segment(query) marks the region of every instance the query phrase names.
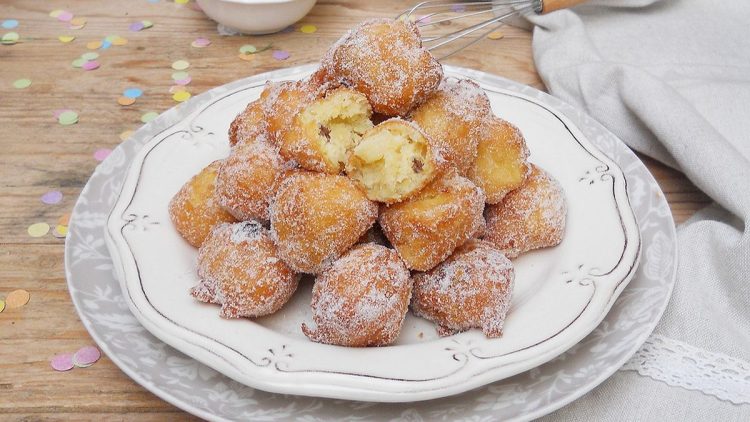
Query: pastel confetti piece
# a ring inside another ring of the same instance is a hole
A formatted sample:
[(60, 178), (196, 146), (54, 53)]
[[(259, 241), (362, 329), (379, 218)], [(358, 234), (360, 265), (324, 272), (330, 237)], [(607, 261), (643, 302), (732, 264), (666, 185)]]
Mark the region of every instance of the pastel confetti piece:
[(70, 221), (70, 217), (71, 217), (70, 213), (66, 213), (59, 217), (57, 222), (58, 224), (59, 225), (68, 226)]
[(94, 152), (93, 156), (95, 160), (100, 162), (105, 160), (111, 153), (112, 152), (110, 149), (104, 148), (100, 148)]
[(134, 132), (135, 131), (130, 130), (126, 130), (122, 132), (121, 132), (119, 136), (120, 140), (123, 141), (124, 141), (130, 138)]
[(58, 109), (53, 111), (53, 116), (55, 119), (55, 120), (59, 119), (59, 117), (63, 112), (70, 111), (70, 109)]
[(22, 289), (18, 289), (13, 291), (9, 293), (5, 299), (5, 304), (8, 309), (20, 308), (28, 303), (30, 299), (30, 295), (28, 291)]
[(173, 62), (171, 66), (174, 70), (180, 71), (185, 70), (189, 68), (190, 64), (188, 61), (184, 60), (178, 60), (174, 62)]
[(112, 42), (113, 45), (118, 46), (122, 46), (128, 44), (128, 39), (121, 37), (117, 36)]
[(65, 35), (62, 35), (58, 36), (59, 41), (60, 41), (63, 43), (67, 43), (72, 42), (76, 38), (75, 36)]
[(466, 6), (464, 5), (453, 5), (452, 7), (452, 11), (455, 12), (462, 12), (466, 11)]
[(138, 32), (145, 28), (142, 22), (134, 22), (129, 25), (129, 30), (132, 32)]
[(504, 33), (500, 31), (493, 31), (487, 35), (487, 38), (493, 40), (498, 40), (504, 37)]
[(67, 236), (68, 232), (68, 227), (64, 225), (57, 225), (53, 231), (52, 233), (55, 238), (64, 238)]
[(189, 75), (187, 72), (183, 71), (176, 71), (178, 72), (173, 72), (171, 76), (173, 80), (183, 80), (189, 77)]
[(124, 106), (128, 106), (134, 104), (136, 101), (136, 99), (131, 97), (121, 96), (120, 98), (119, 96), (117, 101), (119, 105)]
[(6, 307), (5, 302), (4, 300), (0, 299), (0, 313), (4, 311), (5, 307)]
[(132, 98), (136, 98), (140, 97), (143, 93), (143, 92), (140, 88), (134, 87), (130, 87), (132, 88), (128, 88), (123, 91), (123, 96), (125, 97)]
[(282, 50), (275, 50), (272, 55), (274, 59), (281, 60), (285, 60), (289, 58), (290, 57), (290, 53), (286, 51)]
[(254, 55), (252, 54), (244, 54), (242, 53), (237, 56), (242, 60), (247, 61), (254, 61), (255, 59)]
[(71, 370), (74, 366), (73, 359), (73, 353), (62, 353), (54, 356), (50, 362), (50, 366), (56, 371), (63, 372)]
[(62, 22), (68, 22), (73, 19), (74, 15), (71, 12), (67, 11), (62, 11), (58, 14), (57, 19)]
[(14, 32), (9, 32), (4, 34), (0, 40), (1, 43), (7, 45), (11, 45), (17, 43), (20, 37), (18, 33)]
[(28, 234), (33, 237), (41, 237), (46, 235), (50, 231), (50, 227), (47, 223), (41, 222), (39, 223), (35, 223), (29, 226), (27, 230)]
[(99, 54), (95, 52), (89, 52), (82, 54), (81, 58), (85, 60), (85, 61), (89, 61), (97, 59), (99, 56)]
[(174, 99), (172, 100), (179, 102), (183, 102), (187, 100), (191, 97), (191, 94), (187, 91), (182, 90), (184, 91), (179, 91), (174, 93), (172, 98)]
[(188, 3), (190, 1), (188, 0), (175, 0), (173, 1), (177, 4), (183, 5)]
[(146, 20), (141, 21), (142, 24), (144, 29), (147, 29), (153, 27), (154, 24), (150, 21)]
[(13, 29), (17, 27), (19, 23), (17, 20), (13, 19), (6, 19), (8, 20), (4, 20), (0, 26), (5, 29)]
[(102, 42), (100, 41), (91, 41), (86, 44), (86, 48), (90, 50), (94, 50), (98, 49), (102, 46)]
[(69, 24), (69, 28), (74, 29), (82, 29), (87, 23), (87, 19), (83, 17), (77, 17), (70, 20)]
[(42, 195), (40, 199), (43, 203), (50, 205), (55, 204), (57, 204), (62, 200), (63, 196), (62, 192), (58, 191), (49, 191)]
[[(79, 119), (78, 114), (74, 111), (68, 110), (62, 113), (61, 113), (58, 119), (59, 124), (66, 126), (72, 125), (78, 123)], [(91, 63), (90, 61), (86, 64)], [(85, 68), (85, 63), (84, 66)]]
[(197, 48), (201, 48), (208, 47), (211, 43), (210, 39), (204, 38), (198, 38), (192, 42), (190, 46)]
[(108, 49), (112, 46), (112, 42), (108, 40), (105, 40), (101, 42), (101, 49)]
[(59, 10), (54, 10), (49, 13), (50, 18), (51, 17), (56, 18), (65, 11), (61, 10), (57, 9)]
[(141, 116), (141, 120), (143, 123), (147, 123), (155, 119), (159, 115), (155, 112), (151, 111), (146, 113)]
[(253, 45), (249, 44), (247, 44), (240, 47), (239, 52), (243, 54), (253, 54), (257, 52), (257, 48)]
[(317, 31), (317, 27), (314, 25), (307, 24), (300, 27), (300, 31), (303, 33), (310, 34), (314, 33)]
[(97, 347), (93, 346), (87, 346), (80, 349), (73, 355), (72, 360), (73, 364), (77, 367), (83, 368), (88, 367), (92, 365), (98, 361), (101, 357), (101, 353)]
[(187, 85), (192, 81), (191, 77), (187, 76), (189, 77), (182, 79), (173, 81), (178, 85), (183, 85), (181, 86)]
[(161, 0), (148, 0), (148, 2), (154, 4), (159, 2)]
[(170, 87), (169, 92), (173, 94), (180, 91), (185, 91), (187, 87), (179, 85), (175, 85)]
[(83, 58), (79, 58), (72, 61), (74, 62), (71, 63), (74, 68), (81, 68), (83, 65), (87, 60)]
[(99, 62), (95, 61), (87, 61), (87, 62), (83, 64), (82, 68), (87, 71), (98, 69), (100, 66)]
[(22, 79), (15, 80), (13, 83), (13, 87), (17, 89), (23, 89), (27, 88), (32, 85), (32, 81), (31, 80), (26, 78), (22, 78)]

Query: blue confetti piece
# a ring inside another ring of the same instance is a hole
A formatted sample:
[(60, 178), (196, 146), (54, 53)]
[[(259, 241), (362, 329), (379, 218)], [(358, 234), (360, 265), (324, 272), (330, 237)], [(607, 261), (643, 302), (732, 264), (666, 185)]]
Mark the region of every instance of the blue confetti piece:
[(123, 92), (123, 96), (127, 97), (128, 98), (136, 98), (140, 97), (143, 93), (142, 89), (136, 88), (128, 88)]
[(13, 19), (8, 19), (3, 21), (1, 26), (5, 29), (12, 29), (17, 27), (19, 23), (17, 20)]
[(101, 49), (107, 49), (111, 47), (112, 46), (112, 42), (107, 40), (103, 40), (105, 41), (102, 41)]

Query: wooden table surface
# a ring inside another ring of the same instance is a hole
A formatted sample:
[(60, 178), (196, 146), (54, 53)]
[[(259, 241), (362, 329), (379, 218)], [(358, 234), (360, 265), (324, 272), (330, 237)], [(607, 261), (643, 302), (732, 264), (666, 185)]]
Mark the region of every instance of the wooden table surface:
[[(27, 289), (32, 297), (25, 307), (0, 312), (0, 419), (23, 420), (94, 419), (187, 420), (191, 417), (136, 384), (105, 357), (89, 369), (55, 373), (48, 364), (55, 354), (75, 350), (93, 342), (77, 316), (67, 291), (63, 265), (64, 241), (50, 235), (35, 239), (27, 234), (28, 225), (39, 222), (55, 223), (60, 216), (71, 211), (78, 195), (98, 163), (92, 156), (97, 149), (116, 147), (121, 132), (140, 127), (140, 116), (147, 111), (164, 111), (175, 104), (169, 92), (173, 60), (186, 59), (191, 63), (189, 90), (195, 94), (252, 74), (315, 61), (347, 28), (368, 17), (393, 16), (407, 4), (396, 0), (359, 2), (322, 0), (301, 23), (315, 24), (319, 30), (312, 35), (297, 31), (267, 36), (218, 36), (216, 24), (195, 8), (163, 0), (152, 4), (145, 0), (106, 2), (94, 0), (59, 1), (5, 0), (0, 4), (0, 19), (18, 19), (22, 43), (0, 47), (0, 287), (0, 298), (17, 289)], [(533, 65), (529, 32), (508, 27), (502, 40), (485, 40), (445, 62), (478, 69), (544, 89)], [(644, 159), (665, 193), (676, 221), (681, 223), (708, 200), (680, 173), (648, 159)], [(72, 68), (71, 62), (87, 51), (86, 43), (115, 33), (130, 40), (127, 45), (101, 50), (100, 69), (89, 71)], [(244, 44), (265, 45), (269, 43), (292, 54), (287, 61), (277, 61), (267, 52), (256, 55), (251, 62), (238, 59), (238, 48)], [(64, 9), (89, 20), (82, 30), (73, 30), (48, 14), (55, 9)], [(146, 92), (133, 106), (123, 107), (116, 102), (124, 87), (139, 86)], [(53, 111), (64, 107), (78, 111), (80, 123), (62, 127), (53, 117)], [(65, 197), (58, 205), (44, 205), (39, 197), (49, 190), (61, 190)], [(128, 24), (145, 19), (154, 22), (154, 27), (138, 32), (129, 32)], [(12, 82), (20, 78), (30, 78), (34, 85), (24, 90), (13, 89)], [(202, 36), (213, 41), (209, 48), (191, 48), (191, 41)], [(78, 37), (66, 45), (56, 37), (68, 34)]]

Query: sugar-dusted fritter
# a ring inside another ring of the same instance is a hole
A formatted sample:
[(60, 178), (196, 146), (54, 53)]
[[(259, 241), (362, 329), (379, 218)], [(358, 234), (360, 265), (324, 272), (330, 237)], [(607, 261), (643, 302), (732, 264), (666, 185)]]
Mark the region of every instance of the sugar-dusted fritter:
[(344, 176), (304, 171), (296, 171), (283, 179), (271, 208), (270, 217), (272, 235), (278, 246), (280, 255), (295, 271), (315, 274), (319, 273), (351, 247), (370, 228), (377, 218), (378, 209), (377, 204), (368, 200), (363, 192), (351, 180)]
[(221, 164), (218, 170), (216, 182), (216, 194), (220, 205), (239, 220), (248, 220), (253, 219), (268, 221), (269, 217), (269, 206), (284, 173), (292, 168), (292, 164), (282, 159), (275, 147), (263, 141), (249, 143), (243, 143), (235, 146), (228, 157)]
[(327, 92), (324, 98), (320, 98), (305, 106), (301, 110), (293, 119), (290, 127), (283, 131), (279, 143), (280, 151), (286, 158), (295, 160), (304, 169), (336, 174), (344, 171), (348, 152), (355, 147), (364, 133), (374, 125), (371, 121), (372, 110), (365, 96), (351, 88), (339, 88)]
[(260, 98), (249, 104), (233, 121), (230, 125), (228, 136), (231, 147), (239, 143), (253, 143), (259, 138), (266, 138), (268, 130), (265, 115), (263, 108), (263, 102)]
[(411, 118), (441, 150), (443, 156), (448, 163), (455, 166), (462, 176), (466, 176), (471, 168), (477, 156), (477, 148), (484, 123), (491, 116), (491, 109), (489, 100), (482, 88), (472, 81), (450, 78), (443, 80), (438, 88), (426, 101), (411, 112)]
[[(322, 97), (325, 91), (324, 87), (309, 79), (294, 81), (268, 82), (260, 97), (263, 107), (263, 111), (267, 124), (268, 137), (271, 142), (278, 145), (282, 142), (285, 132), (289, 130), (295, 117), (305, 107), (317, 99)], [(287, 159), (294, 159), (292, 157), (281, 154)]]
[(382, 18), (367, 20), (351, 30), (332, 46), (322, 60), (322, 69), (316, 76), (320, 79), (349, 86), (366, 95), (374, 111), (389, 116), (403, 116), (411, 109), (426, 99), (438, 86), (443, 76), (442, 66), (422, 45), (418, 30), (414, 23)]
[(560, 243), (564, 235), (567, 207), (563, 189), (557, 181), (545, 171), (536, 165), (532, 165), (531, 174), (522, 186), (506, 195), (500, 203), (486, 207), (487, 228), (484, 239), (493, 244), (504, 252), (511, 259), (527, 251), (539, 248), (554, 246)]
[(523, 185), (531, 170), (531, 166), (528, 160), (529, 152), (522, 134), (515, 126), (502, 119), (492, 116), (487, 122), (477, 148), (477, 156), (467, 176), (484, 191), (489, 204), (499, 203), (507, 193)]
[(383, 346), (393, 343), (399, 335), (408, 307), (412, 291), (412, 282), (407, 268), (394, 250), (371, 243), (356, 246), (337, 260), (317, 278), (313, 288), (312, 309), (315, 328), (302, 324), (302, 331), (313, 341), (344, 346)]
[(233, 222), (237, 220), (220, 206), (215, 190), (216, 175), (221, 162), (217, 160), (213, 162), (185, 183), (169, 203), (168, 210), (170, 218), (178, 232), (193, 246), (199, 247), (210, 233), (212, 228), (221, 222)]
[(410, 269), (424, 271), (431, 269), (444, 260), (457, 248), (479, 232), (484, 224), (483, 214), (485, 198), (481, 190), (469, 180), (458, 175), (456, 170), (452, 168), (409, 200), (383, 208), (380, 213), (379, 222), (386, 236)]
[(498, 337), (502, 335), (502, 329), (506, 315), (509, 310), (514, 281), (514, 269), (507, 257), (490, 243), (474, 239), (461, 246), (446, 260), (428, 272), (415, 274), (412, 301), (412, 309), (416, 315), (421, 316), (438, 324), (438, 330), (441, 335), (447, 335), (473, 328), (481, 328), (486, 337)]
[(356, 181), (365, 191), (369, 199), (386, 203), (399, 202), (415, 194), (437, 176), (443, 165), (439, 155), (434, 150), (425, 136), (415, 125), (399, 118), (393, 118), (377, 125), (364, 134), (358, 144), (350, 153), (346, 169), (349, 177)]
[(275, 246), (267, 230), (258, 221), (247, 221), (232, 224), (224, 223), (216, 227), (198, 251), (198, 268), (199, 284), (191, 289), (191, 294), (200, 301), (221, 305), (220, 316), (225, 318), (256, 317), (272, 314), (282, 307), (291, 297), (297, 288), (299, 277), (279, 257)]

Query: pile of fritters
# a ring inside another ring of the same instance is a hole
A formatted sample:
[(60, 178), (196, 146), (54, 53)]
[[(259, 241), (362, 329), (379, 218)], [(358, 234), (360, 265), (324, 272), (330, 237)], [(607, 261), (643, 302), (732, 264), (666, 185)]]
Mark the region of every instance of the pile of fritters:
[(514, 270), (510, 259), (532, 249), (557, 245), (563, 238), (566, 210), (562, 188), (548, 173), (528, 161), (529, 153), (522, 134), (515, 126), (493, 115), (488, 97), (474, 81), (444, 78), (442, 67), (422, 45), (416, 28), (411, 22), (377, 19), (364, 22), (332, 45), (315, 74), (303, 81), (269, 82), (260, 96), (233, 121), (229, 130), (230, 156), (209, 165), (182, 187), (169, 204), (170, 216), (179, 233), (198, 250), (199, 284), (190, 291), (197, 300), (221, 305), (221, 317), (258, 317), (276, 312), (294, 295), (301, 273), (314, 275), (312, 307), (314, 326), (302, 325), (302, 330), (312, 341), (347, 346), (383, 346), (396, 341), (410, 304), (414, 313), (435, 322), (441, 335), (479, 327), (487, 337), (500, 337), (513, 290)]

